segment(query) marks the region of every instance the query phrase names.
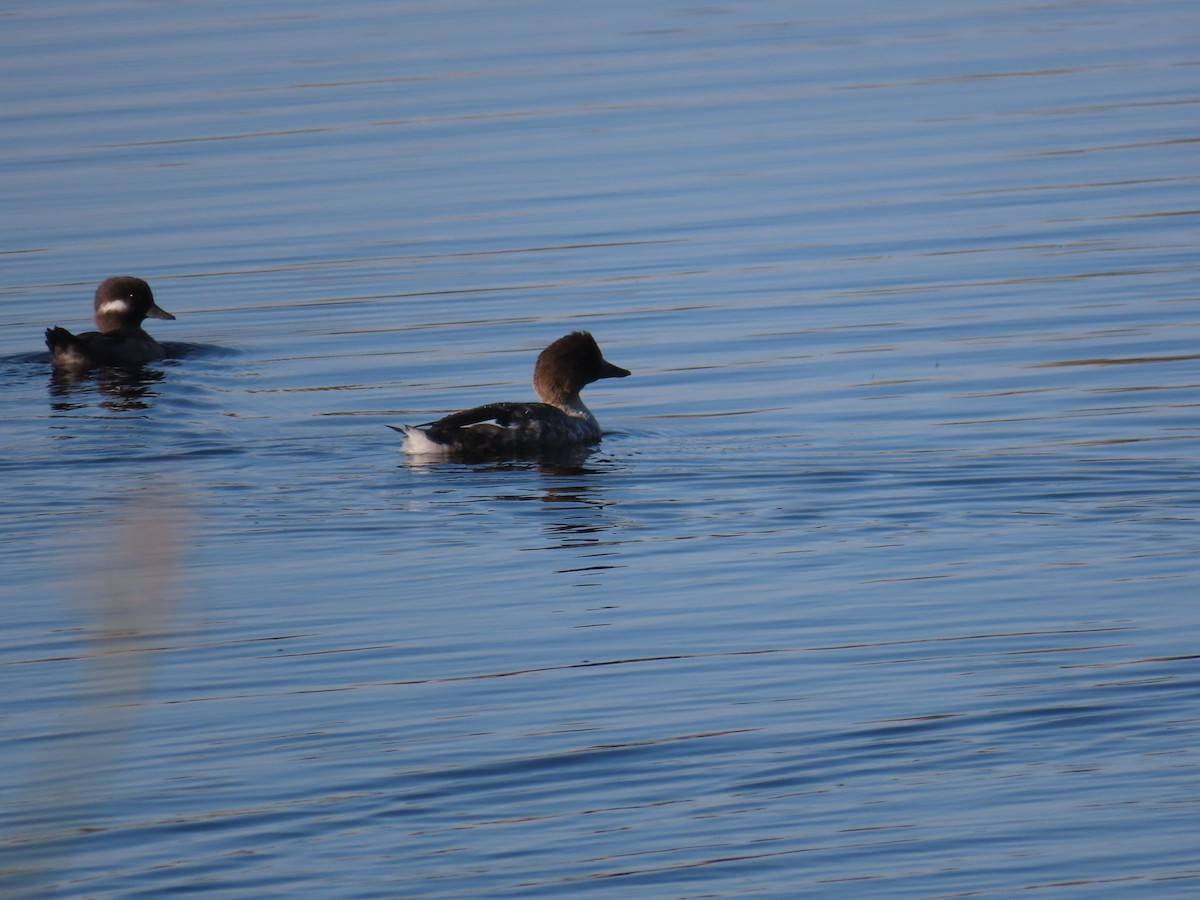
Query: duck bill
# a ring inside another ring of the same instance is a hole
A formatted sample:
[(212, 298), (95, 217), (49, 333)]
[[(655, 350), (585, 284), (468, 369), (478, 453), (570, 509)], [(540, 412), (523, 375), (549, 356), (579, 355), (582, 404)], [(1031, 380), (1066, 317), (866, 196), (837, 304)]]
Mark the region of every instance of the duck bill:
[(632, 373), (628, 370), (615, 365), (603, 359), (600, 378), (626, 377)]
[(173, 320), (177, 319), (174, 315), (166, 311), (154, 304), (153, 303), (146, 313), (146, 317), (156, 319)]

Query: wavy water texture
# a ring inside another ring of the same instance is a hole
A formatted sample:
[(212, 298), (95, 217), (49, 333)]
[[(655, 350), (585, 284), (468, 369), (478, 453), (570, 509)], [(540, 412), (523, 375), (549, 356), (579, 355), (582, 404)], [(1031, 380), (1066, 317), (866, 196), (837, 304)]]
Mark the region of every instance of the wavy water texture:
[[(1197, 104), (1197, 15), (1184, 1), (1038, 5), (1008, 2), (643, 4), (292, 2), (264, 12), (236, 3), (119, 3), (18, 4), (5, 14), (0, 63), (0, 186), (10, 227), (0, 237), (0, 372), (6, 391), (0, 430), (0, 673), (0, 894), (39, 896), (657, 897), (1194, 896), (1200, 887), (1197, 549), (1200, 545)], [(533, 359), (553, 338), (585, 328), (632, 378), (594, 383), (584, 395), (607, 433), (600, 447), (570, 459), (473, 464), (405, 461), (389, 424), (425, 422), (482, 402), (530, 399)], [(149, 323), (168, 357), (142, 371), (53, 375), (40, 340), (48, 325), (87, 330), (94, 284), (118, 272), (145, 277), (177, 321)]]

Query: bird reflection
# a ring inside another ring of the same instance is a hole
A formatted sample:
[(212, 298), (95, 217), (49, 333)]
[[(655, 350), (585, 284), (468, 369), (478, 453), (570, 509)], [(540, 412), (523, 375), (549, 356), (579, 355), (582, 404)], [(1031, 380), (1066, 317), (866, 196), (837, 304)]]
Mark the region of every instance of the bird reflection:
[(487, 462), (473, 462), (451, 454), (444, 456), (422, 455), (405, 455), (401, 465), (413, 470), (428, 470), (444, 466), (459, 467), (465, 466), (477, 471), (499, 471), (536, 469), (544, 474), (555, 475), (587, 474), (586, 462), (598, 448), (586, 445), (539, 452), (518, 452)]
[(592, 534), (606, 530), (609, 526), (603, 515), (608, 505), (592, 484), (578, 481), (545, 485), (538, 499), (544, 503), (555, 507), (565, 515), (560, 520), (546, 523), (546, 533), (560, 535)]
[(512, 474), (535, 472), (542, 478), (533, 488), (526, 482), (505, 478), (502, 491), (488, 494), (489, 499), (506, 503), (539, 503), (545, 508), (544, 534), (555, 537), (555, 547), (568, 548), (599, 541), (595, 536), (611, 530), (617, 525), (609, 510), (612, 502), (603, 495), (614, 466), (594, 445), (525, 457), (518, 456), (486, 463), (476, 463), (446, 458), (406, 456), (399, 467), (432, 476), (437, 472), (446, 475), (448, 481), (462, 484), (463, 476), (472, 480), (472, 488), (478, 487), (471, 476), (481, 473)]
[(582, 458), (569, 462), (561, 459), (553, 461), (544, 460), (538, 463), (537, 471), (547, 479), (537, 492), (522, 498), (537, 501), (544, 505), (548, 513), (543, 529), (546, 534), (557, 539), (556, 547), (567, 549), (602, 543), (602, 539), (596, 536), (612, 530), (617, 522), (608, 512), (612, 502), (604, 496), (607, 479), (599, 478), (610, 470), (602, 465), (584, 465), (588, 452)]
[(165, 378), (164, 372), (158, 369), (144, 367), (136, 369), (104, 368), (81, 373), (67, 370), (56, 370), (50, 375), (49, 392), (52, 400), (51, 407), (57, 411), (70, 411), (90, 405), (86, 396), (96, 390), (105, 398), (98, 405), (104, 408), (115, 411), (139, 411), (153, 408), (152, 398), (158, 396), (155, 386)]

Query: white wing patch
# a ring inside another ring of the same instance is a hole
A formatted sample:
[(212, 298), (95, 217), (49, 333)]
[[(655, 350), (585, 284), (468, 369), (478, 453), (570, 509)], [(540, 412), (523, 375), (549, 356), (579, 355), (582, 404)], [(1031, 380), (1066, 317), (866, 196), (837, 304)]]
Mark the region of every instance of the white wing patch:
[(510, 430), (514, 430), (519, 427), (518, 423), (512, 419), (506, 424), (502, 424), (494, 417), (471, 423), (467, 428), (475, 428), (479, 426), (484, 425)]

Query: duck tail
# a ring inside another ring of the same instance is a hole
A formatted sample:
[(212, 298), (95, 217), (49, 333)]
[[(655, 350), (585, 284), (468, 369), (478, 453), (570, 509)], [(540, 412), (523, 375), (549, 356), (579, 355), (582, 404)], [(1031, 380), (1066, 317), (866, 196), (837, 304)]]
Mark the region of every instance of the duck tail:
[(76, 368), (87, 367), (90, 363), (86, 347), (80, 339), (65, 328), (56, 326), (47, 329), (45, 333), (46, 345), (50, 351), (53, 364), (57, 367), (66, 368)]
[(404, 435), (404, 442), (402, 446), (402, 452), (411, 455), (442, 455), (448, 452), (449, 448), (433, 439), (429, 433), (416, 426), (403, 425), (399, 426), (389, 425), (386, 426)]

